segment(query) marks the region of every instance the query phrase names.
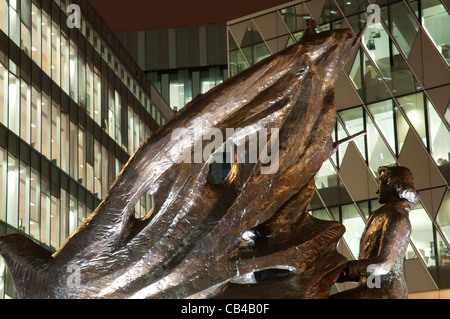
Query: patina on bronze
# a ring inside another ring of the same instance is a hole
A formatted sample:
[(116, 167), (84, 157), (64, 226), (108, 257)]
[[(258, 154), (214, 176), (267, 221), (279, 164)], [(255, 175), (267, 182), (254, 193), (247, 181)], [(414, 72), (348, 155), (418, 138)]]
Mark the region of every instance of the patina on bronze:
[(359, 260), (349, 261), (340, 276), (337, 282), (352, 281), (359, 282), (357, 287), (332, 296), (330, 298), (363, 299), (408, 299), (408, 292), (403, 273), (403, 260), (410, 240), (411, 226), (409, 219), (409, 213), (413, 205), (420, 199), (414, 187), (413, 176), (408, 168), (398, 166), (396, 167), (379, 167), (380, 176), (378, 192), (379, 196), (379, 201), (383, 206), (370, 214), (360, 241), (360, 247)]
[[(21, 235), (9, 235), (0, 239), (0, 251), (8, 265), (18, 292), (24, 298), (210, 298), (214, 297), (327, 298), (331, 287), (339, 275), (346, 259), (336, 252), (336, 244), (345, 231), (341, 223), (317, 220), (306, 213), (314, 192), (314, 177), (322, 164), (335, 150), (331, 135), (335, 126), (334, 81), (359, 42), (348, 29), (328, 31), (316, 34), (315, 21), (309, 21), (307, 29), (298, 43), (262, 61), (193, 100), (165, 125), (146, 140), (130, 159), (99, 206), (67, 240), (57, 252), (52, 254)], [(220, 129), (224, 136), (227, 128), (248, 128), (232, 136), (233, 141), (246, 139), (243, 134), (263, 128), (267, 129), (267, 141), (271, 142), (270, 129), (279, 129), (278, 171), (268, 174), (261, 174), (262, 163), (233, 163), (229, 176), (218, 186), (210, 181), (210, 166), (213, 156), (202, 163), (174, 163), (173, 156), (199, 143), (208, 143), (200, 138), (189, 143), (173, 138), (172, 133), (178, 127), (194, 133), (199, 122), (203, 125)], [(157, 205), (143, 219), (135, 219), (133, 212), (136, 203), (147, 192), (154, 196)], [(79, 269), (79, 282), (75, 285), (67, 283), (72, 274), (68, 269)]]

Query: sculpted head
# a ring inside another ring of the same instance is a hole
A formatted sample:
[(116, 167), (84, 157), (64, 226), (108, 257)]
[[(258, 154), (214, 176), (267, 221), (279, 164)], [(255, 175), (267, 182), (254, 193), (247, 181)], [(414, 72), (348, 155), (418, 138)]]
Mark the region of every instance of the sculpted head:
[(413, 176), (411, 172), (408, 168), (400, 166), (388, 167), (383, 166), (378, 169), (380, 176), (379, 182), (379, 186), (377, 192), (379, 195), (379, 202), (382, 204), (386, 203), (394, 199), (405, 199), (412, 205), (418, 202), (419, 196), (414, 186), (414, 181)]

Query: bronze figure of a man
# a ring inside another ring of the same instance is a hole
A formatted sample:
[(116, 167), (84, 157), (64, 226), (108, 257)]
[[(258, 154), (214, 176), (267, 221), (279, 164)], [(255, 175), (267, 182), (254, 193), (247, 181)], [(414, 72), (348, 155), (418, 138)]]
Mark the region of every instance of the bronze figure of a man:
[(403, 260), (410, 240), (411, 226), (409, 219), (409, 213), (413, 205), (420, 199), (414, 187), (413, 176), (408, 168), (398, 166), (394, 167), (379, 167), (380, 178), (377, 192), (380, 204), (385, 204), (370, 214), (360, 241), (359, 259), (347, 263), (337, 282), (352, 281), (359, 283), (357, 287), (331, 296), (329, 298), (363, 299), (379, 299), (383, 298), (398, 299), (404, 299), (408, 298), (407, 286), (403, 274)]

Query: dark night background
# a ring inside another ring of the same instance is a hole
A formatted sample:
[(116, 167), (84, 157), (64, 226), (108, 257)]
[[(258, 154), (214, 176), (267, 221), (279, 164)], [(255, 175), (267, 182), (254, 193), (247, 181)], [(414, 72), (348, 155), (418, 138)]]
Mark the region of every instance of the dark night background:
[(226, 24), (227, 21), (283, 4), (290, 2), (287, 0), (125, 0), (90, 0), (91, 3), (101, 15), (104, 20), (114, 32), (121, 31), (140, 31), (148, 29), (159, 28), (163, 29), (184, 26), (198, 26), (213, 23)]

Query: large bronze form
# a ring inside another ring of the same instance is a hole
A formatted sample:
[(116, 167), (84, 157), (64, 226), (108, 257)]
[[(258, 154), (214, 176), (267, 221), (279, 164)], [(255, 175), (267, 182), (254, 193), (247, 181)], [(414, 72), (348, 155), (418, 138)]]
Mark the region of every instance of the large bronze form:
[(409, 219), (409, 213), (413, 205), (420, 199), (414, 187), (413, 177), (409, 169), (402, 167), (379, 167), (380, 176), (378, 192), (380, 204), (384, 204), (381, 208), (371, 213), (367, 221), (366, 226), (361, 238), (359, 260), (349, 261), (338, 279), (338, 282), (352, 281), (359, 282), (357, 287), (332, 296), (330, 298), (363, 299), (408, 299), (407, 287), (403, 274), (403, 261), (409, 242), (411, 231), (411, 225)]
[[(166, 124), (149, 137), (130, 159), (99, 206), (67, 240), (54, 255), (21, 235), (15, 234), (0, 238), (0, 252), (6, 261), (18, 292), (22, 298), (211, 298), (215, 297), (314, 298), (327, 298), (332, 285), (338, 278), (347, 259), (336, 252), (336, 244), (345, 231), (340, 223), (317, 220), (306, 213), (314, 192), (314, 175), (335, 150), (331, 136), (337, 117), (334, 100), (334, 81), (359, 41), (348, 29), (315, 33), (315, 22), (309, 20), (309, 26), (298, 43), (264, 60), (193, 100)], [(228, 139), (238, 144), (251, 132), (266, 132), (267, 149), (271, 149), (276, 169), (268, 172), (266, 163), (259, 158), (255, 163), (234, 163), (229, 174), (221, 184), (211, 182), (210, 166), (215, 154), (198, 163), (178, 163), (187, 150), (204, 149), (209, 141), (198, 134), (199, 126), (219, 129), (225, 137), (227, 128), (243, 128)], [(154, 196), (156, 205), (143, 219), (136, 219), (132, 213), (137, 202), (146, 192)], [(173, 134), (179, 127), (195, 138)], [(78, 281), (71, 281), (74, 275), (79, 275)], [(278, 151), (274, 146), (279, 142)]]

